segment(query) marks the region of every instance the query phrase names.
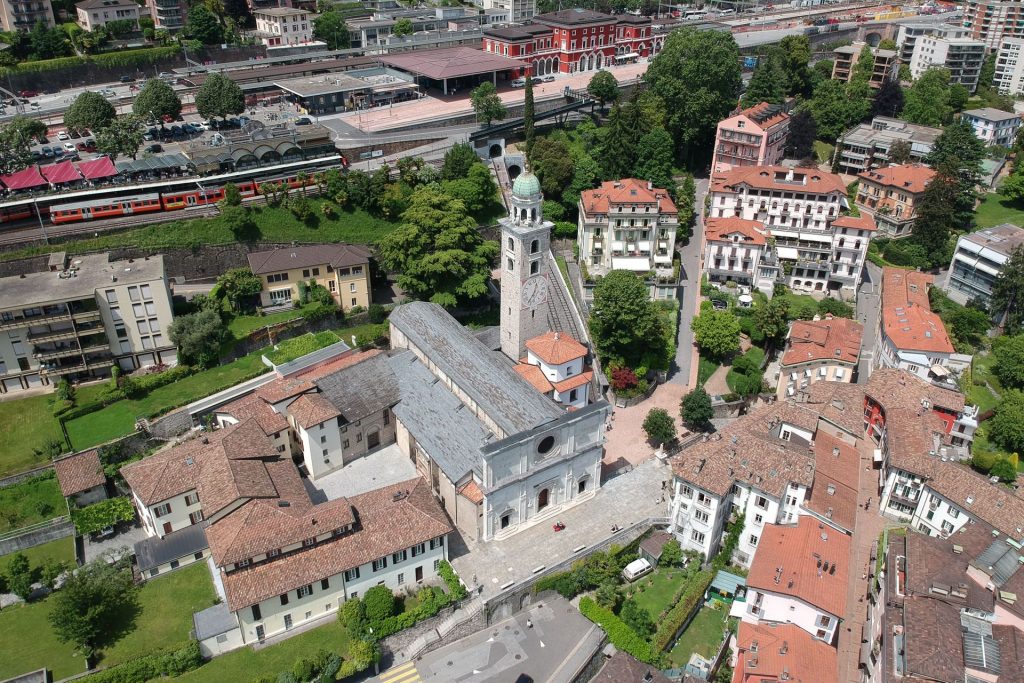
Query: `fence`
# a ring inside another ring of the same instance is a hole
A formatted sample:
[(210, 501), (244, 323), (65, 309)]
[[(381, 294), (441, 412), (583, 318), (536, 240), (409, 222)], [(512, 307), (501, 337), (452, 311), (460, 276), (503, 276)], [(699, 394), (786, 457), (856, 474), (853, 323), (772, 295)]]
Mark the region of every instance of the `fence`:
[(23, 550), (62, 538), (74, 535), (74, 526), (68, 515), (57, 518), (0, 534), (0, 555), (5, 555)]

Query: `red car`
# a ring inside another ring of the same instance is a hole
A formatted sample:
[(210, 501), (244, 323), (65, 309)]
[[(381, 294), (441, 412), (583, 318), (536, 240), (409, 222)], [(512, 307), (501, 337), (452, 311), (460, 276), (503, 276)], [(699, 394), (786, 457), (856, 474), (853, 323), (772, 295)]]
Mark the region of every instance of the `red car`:
[(19, 94), (20, 97), (28, 98), (35, 97), (39, 96), (41, 94), (37, 91), (31, 90), (22, 90)]
[(165, 114), (161, 116), (161, 120), (165, 123), (171, 123), (175, 120), (174, 117)]

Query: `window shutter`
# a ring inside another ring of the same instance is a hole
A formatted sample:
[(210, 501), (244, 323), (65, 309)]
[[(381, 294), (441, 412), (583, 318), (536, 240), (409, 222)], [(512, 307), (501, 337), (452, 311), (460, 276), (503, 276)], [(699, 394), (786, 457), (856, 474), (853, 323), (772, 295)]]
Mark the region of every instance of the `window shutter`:
[(329, 588), (329, 580), (328, 578), (324, 578), (321, 582), (321, 586), (322, 590), (328, 590)]
[(288, 595), (286, 592), (285, 594), (281, 594), (280, 597), (281, 605), (287, 605), (289, 601)]

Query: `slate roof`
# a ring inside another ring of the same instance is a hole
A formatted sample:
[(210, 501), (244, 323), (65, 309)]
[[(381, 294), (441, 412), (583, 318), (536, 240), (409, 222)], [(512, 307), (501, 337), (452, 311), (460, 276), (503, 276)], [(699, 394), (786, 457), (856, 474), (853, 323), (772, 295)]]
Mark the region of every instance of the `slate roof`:
[(321, 378), (332, 373), (382, 353), (379, 349), (366, 350), (346, 354), (341, 357), (327, 363), (320, 364), (293, 375), (275, 380), (259, 388), (255, 393), (269, 403), (277, 403), (314, 389), (314, 383)]
[(53, 463), (57, 479), (63, 496), (68, 497), (105, 484), (106, 478), (96, 449), (89, 450), (55, 459)]
[(174, 560), (205, 550), (208, 546), (206, 535), (206, 523), (191, 525), (167, 534), (162, 538), (155, 536), (148, 537), (134, 544), (134, 550), (139, 571), (145, 573), (151, 569)]
[[(371, 256), (369, 250), (362, 246), (337, 243), (288, 247), (252, 253), (246, 255), (251, 271), (258, 275), (327, 264), (335, 268), (366, 264)], [(288, 14), (301, 11), (288, 9)]]
[[(988, 612), (993, 611), (994, 601), (993, 594), (968, 577), (969, 553), (954, 553), (952, 545), (961, 543), (956, 535), (947, 540), (920, 533), (908, 533), (904, 544), (905, 568), (904, 594), (914, 596), (925, 597), (960, 607), (967, 607)], [(952, 589), (948, 594), (935, 593), (932, 589), (937, 584)], [(962, 595), (958, 595), (961, 583), (967, 585)]]
[(558, 418), (563, 413), (554, 403), (536, 391), (532, 385), (494, 355), (468, 330), (460, 324), (439, 305), (423, 302), (415, 302), (398, 306), (389, 317), (390, 324), (404, 335), (446, 377), (472, 400), (483, 413), (507, 436), (529, 430)]
[(381, 412), (395, 405), (400, 399), (398, 383), (387, 356), (383, 354), (377, 354), (359, 362), (317, 379), (315, 383), (324, 396), (347, 422), (354, 422)]
[(225, 603), (220, 602), (210, 607), (194, 613), (193, 618), (195, 634), (196, 639), (200, 641), (226, 633), (238, 627), (238, 621), (234, 614), (230, 611)]

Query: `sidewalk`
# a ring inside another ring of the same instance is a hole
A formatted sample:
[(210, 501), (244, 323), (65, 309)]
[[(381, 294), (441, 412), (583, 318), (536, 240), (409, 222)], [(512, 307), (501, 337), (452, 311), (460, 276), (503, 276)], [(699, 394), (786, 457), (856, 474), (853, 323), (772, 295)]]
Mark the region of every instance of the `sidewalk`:
[(652, 457), (655, 450), (648, 442), (642, 424), (648, 412), (654, 408), (663, 408), (674, 419), (678, 433), (682, 436), (687, 433), (682, 424), (680, 412), (680, 403), (682, 398), (689, 390), (688, 385), (667, 382), (659, 385), (651, 397), (632, 407), (615, 409), (611, 423), (612, 429), (606, 431), (605, 454), (603, 460), (604, 466), (616, 469), (627, 464), (636, 465)]

